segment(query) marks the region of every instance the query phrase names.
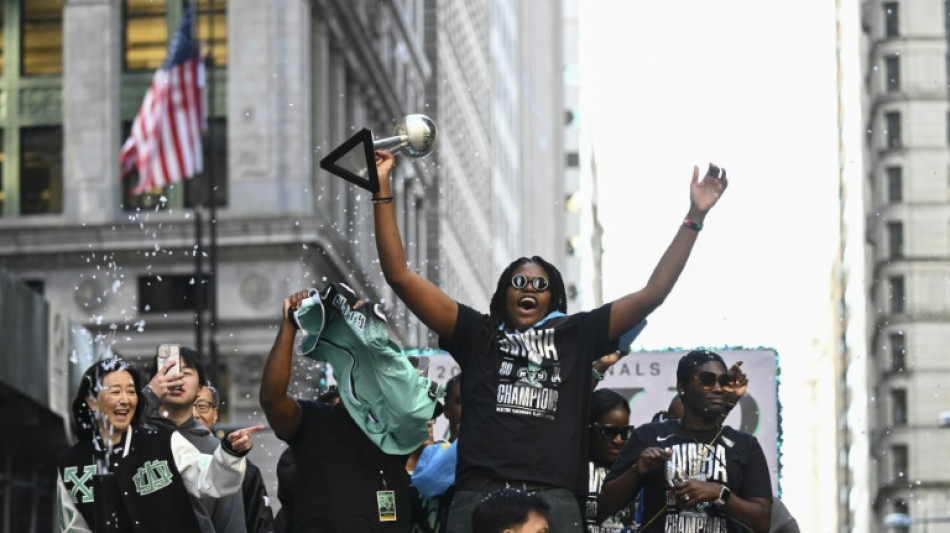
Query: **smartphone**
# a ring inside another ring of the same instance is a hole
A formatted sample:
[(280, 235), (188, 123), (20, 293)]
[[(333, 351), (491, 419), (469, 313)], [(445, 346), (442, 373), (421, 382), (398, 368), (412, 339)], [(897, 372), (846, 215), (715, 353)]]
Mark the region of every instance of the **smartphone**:
[(170, 362), (174, 360), (174, 365), (166, 372), (170, 374), (180, 373), (181, 369), (180, 354), (180, 345), (176, 344), (162, 344), (158, 346), (157, 369), (159, 371)]

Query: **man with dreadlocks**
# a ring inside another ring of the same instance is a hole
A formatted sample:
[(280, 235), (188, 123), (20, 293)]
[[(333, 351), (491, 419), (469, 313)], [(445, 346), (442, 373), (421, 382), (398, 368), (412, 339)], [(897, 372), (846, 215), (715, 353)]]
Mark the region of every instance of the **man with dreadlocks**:
[(394, 157), (387, 151), (376, 152), (380, 189), (373, 196), (377, 250), (385, 279), (397, 295), (419, 319), (440, 336), (440, 345), (456, 359), (465, 377), (462, 382), (462, 419), (458, 443), (457, 490), (449, 517), (449, 532), (470, 533), (471, 513), (489, 491), (504, 487), (539, 493), (550, 506), (549, 521), (552, 533), (583, 531), (576, 494), (587, 493), (587, 418), (589, 409), (592, 361), (616, 350), (620, 336), (635, 327), (667, 297), (685, 265), (706, 215), (727, 187), (726, 172), (711, 164), (702, 180), (695, 166), (690, 187), (690, 210), (644, 288), (594, 310), (567, 315), (567, 300), (563, 280), (555, 267), (540, 257), (523, 257), (510, 264), (500, 277), (486, 316), (452, 299), (431, 283), (408, 268), (397, 224), (390, 181)]

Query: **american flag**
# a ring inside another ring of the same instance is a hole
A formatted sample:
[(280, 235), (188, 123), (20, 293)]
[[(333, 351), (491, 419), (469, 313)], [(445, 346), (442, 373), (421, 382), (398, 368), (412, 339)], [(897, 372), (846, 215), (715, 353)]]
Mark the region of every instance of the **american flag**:
[(138, 171), (139, 181), (132, 194), (140, 194), (151, 189), (180, 182), (202, 171), (202, 146), (201, 135), (206, 126), (204, 111), (204, 67), (200, 59), (198, 43), (193, 37), (194, 3), (186, 10), (177, 32), (170, 43), (168, 56), (155, 74), (120, 155), (123, 177), (134, 168)]

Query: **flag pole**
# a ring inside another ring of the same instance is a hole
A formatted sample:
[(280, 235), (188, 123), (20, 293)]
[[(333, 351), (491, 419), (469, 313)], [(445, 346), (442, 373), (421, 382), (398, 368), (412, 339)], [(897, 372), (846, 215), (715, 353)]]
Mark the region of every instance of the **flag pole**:
[(195, 273), (194, 277), (195, 283), (195, 349), (202, 354), (203, 346), (204, 310), (205, 306), (204, 289), (204, 285), (202, 281), (203, 261), (203, 248), (202, 243), (203, 227), (201, 211), (203, 204), (199, 201), (193, 208), (193, 212), (195, 219)]
[(209, 0), (209, 38), (210, 44), (206, 70), (206, 81), (208, 89), (208, 151), (207, 198), (210, 207), (209, 236), (209, 267), (208, 306), (210, 311), (209, 350), (211, 365), (210, 377), (216, 387), (220, 387), (218, 372), (218, 354), (217, 331), (218, 312), (217, 301), (217, 228), (216, 167), (215, 160), (216, 136), (215, 119), (215, 38), (214, 27), (215, 17), (214, 0)]
[[(204, 354), (204, 338), (205, 316), (207, 305), (206, 281), (204, 276), (203, 257), (205, 252), (203, 243), (204, 227), (202, 214), (205, 206), (205, 201), (199, 189), (193, 209), (195, 220), (195, 342), (195, 348), (199, 354)], [(190, 3), (186, 5), (186, 9), (195, 9), (193, 35), (198, 36), (200, 25), (200, 11), (196, 4)], [(208, 153), (207, 142), (202, 145), (203, 152)], [(212, 367), (209, 372), (216, 372)], [(207, 154), (204, 159), (208, 159)]]

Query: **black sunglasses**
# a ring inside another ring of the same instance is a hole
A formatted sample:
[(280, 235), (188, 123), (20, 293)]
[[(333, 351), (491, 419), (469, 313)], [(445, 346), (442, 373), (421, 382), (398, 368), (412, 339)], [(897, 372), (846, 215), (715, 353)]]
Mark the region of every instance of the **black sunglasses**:
[(625, 426), (603, 425), (596, 423), (593, 425), (599, 430), (601, 434), (606, 440), (610, 441), (616, 439), (619, 435), (624, 442), (629, 439), (634, 429), (632, 425)]
[[(549, 283), (548, 279), (542, 276), (540, 276), (530, 279), (530, 282), (536, 291), (543, 292), (549, 288)], [(527, 287), (529, 280), (526, 276), (518, 273), (511, 278), (511, 283), (512, 287), (521, 290)]]
[(702, 371), (693, 375), (691, 379), (698, 384), (705, 391), (711, 390), (717, 382), (725, 390), (734, 390), (736, 386), (737, 382), (736, 376), (729, 373), (717, 374), (707, 371)]

